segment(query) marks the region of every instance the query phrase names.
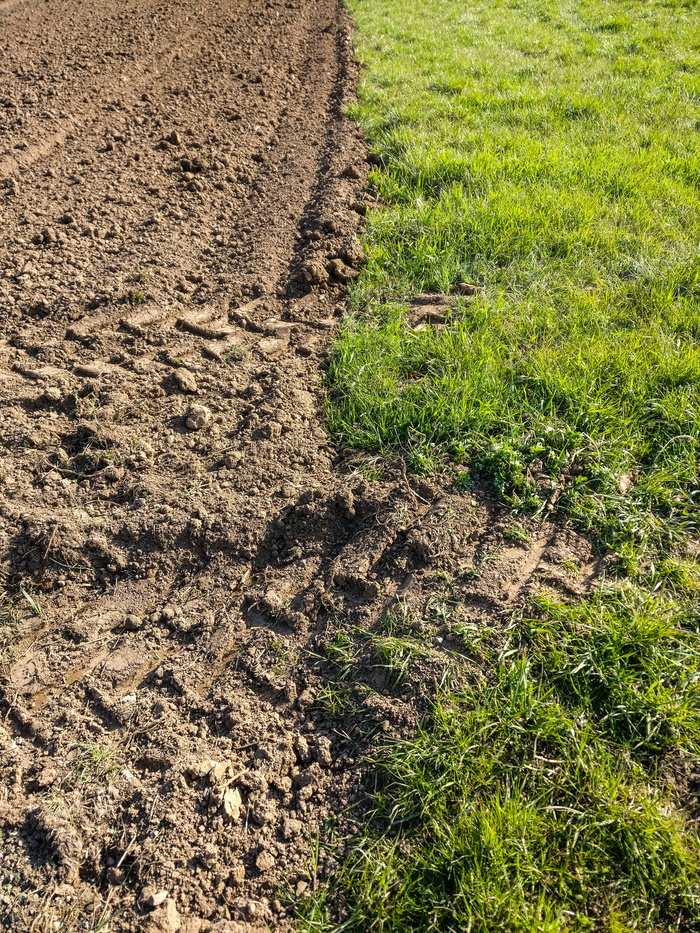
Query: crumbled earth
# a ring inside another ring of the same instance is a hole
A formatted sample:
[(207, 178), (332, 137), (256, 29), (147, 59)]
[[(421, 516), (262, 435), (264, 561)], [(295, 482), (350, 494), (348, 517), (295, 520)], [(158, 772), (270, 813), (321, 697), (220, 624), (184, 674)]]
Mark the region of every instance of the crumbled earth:
[[(344, 289), (364, 260), (357, 234), (363, 214), (377, 206), (365, 191), (370, 166), (359, 130), (343, 116), (357, 81), (346, 16), (338, 0), (137, 0), (0, 0), (0, 561), (6, 593), (0, 625), (2, 719), (0, 723), (0, 919), (11, 931), (93, 930), (233, 933), (291, 929), (295, 904), (334, 870), (336, 853), (315, 850), (318, 834), (352, 804), (361, 815), (361, 752), (372, 729), (404, 735), (415, 727), (438, 681), (460, 660), (459, 624), (491, 625), (535, 588), (584, 593), (602, 568), (587, 542), (569, 531), (530, 520), (514, 535), (511, 520), (490, 500), (457, 490), (449, 476), (422, 480), (389, 463), (382, 468), (332, 448), (324, 426), (322, 382), (327, 344), (344, 310)], [(370, 653), (357, 660), (365, 727), (343, 726), (332, 698), (338, 665), (326, 663), (339, 627), (371, 633), (396, 614), (424, 622), (425, 649), (416, 653), (409, 682)]]

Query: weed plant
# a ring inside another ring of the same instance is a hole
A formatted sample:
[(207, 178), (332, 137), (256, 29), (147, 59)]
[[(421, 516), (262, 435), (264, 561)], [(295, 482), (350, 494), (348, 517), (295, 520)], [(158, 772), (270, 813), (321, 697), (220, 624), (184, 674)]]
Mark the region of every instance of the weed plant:
[[(344, 444), (406, 455), (414, 469), (428, 469), (445, 456), (466, 464), (471, 474), (491, 480), (502, 497), (518, 509), (540, 509), (550, 502), (633, 561), (651, 542), (656, 548), (695, 531), (697, 519), (697, 452), (700, 436), (700, 36), (697, 0), (556, 0), (414, 0), (352, 0), (360, 58), (368, 65), (355, 113), (385, 165), (372, 177), (385, 206), (370, 215), (366, 235), (368, 263), (353, 293), (353, 311), (335, 348), (331, 370), (330, 427)], [(475, 300), (459, 299), (446, 328), (414, 331), (407, 324), (407, 303), (416, 292), (453, 292), (464, 280), (484, 287)]]

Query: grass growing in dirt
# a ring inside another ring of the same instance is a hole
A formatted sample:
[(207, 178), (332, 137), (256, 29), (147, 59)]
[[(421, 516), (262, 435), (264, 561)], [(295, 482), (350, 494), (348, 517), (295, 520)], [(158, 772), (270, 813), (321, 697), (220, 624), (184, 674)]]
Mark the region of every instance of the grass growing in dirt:
[(68, 773), (65, 783), (69, 786), (102, 782), (110, 774), (118, 770), (120, 766), (115, 754), (111, 749), (105, 748), (96, 743), (84, 742), (75, 745), (72, 750), (72, 756)]
[[(342, 443), (405, 454), (415, 468), (427, 469), (445, 455), (467, 464), (471, 474), (491, 479), (503, 497), (517, 508), (538, 509), (548, 500), (632, 559), (651, 541), (656, 546), (695, 530), (697, 519), (697, 450), (700, 437), (700, 38), (697, 0), (551, 2), (547, 1), (353, 0), (359, 56), (368, 65), (356, 114), (386, 165), (374, 178), (385, 207), (371, 214), (366, 235), (368, 264), (353, 294), (355, 310), (336, 346), (331, 372), (331, 427)], [(407, 324), (407, 300), (418, 292), (451, 292), (465, 280), (484, 288), (475, 300), (460, 300), (443, 330), (412, 331)]]
[[(548, 510), (568, 517), (615, 549), (637, 577), (578, 606), (542, 597), (494, 631), (462, 631), (477, 676), (469, 689), (439, 690), (433, 713), (412, 740), (377, 747), (372, 773), (377, 809), (348, 848), (333, 883), (302, 905), (301, 930), (364, 933), (427, 933), (688, 931), (700, 929), (700, 584), (697, 564), (667, 556), (697, 533), (700, 420), (700, 36), (697, 0), (464, 2), (460, 0), (349, 0), (358, 24), (358, 54), (367, 65), (356, 113), (384, 163), (373, 179), (384, 206), (371, 214), (366, 232), (367, 265), (352, 293), (353, 310), (334, 349), (330, 374), (330, 424), (340, 442), (382, 453), (399, 452), (419, 471), (452, 459), (465, 476), (487, 479), (515, 510)], [(456, 296), (444, 327), (411, 328), (410, 298), (426, 291)], [(389, 637), (384, 644), (402, 677), (409, 670)], [(515, 517), (507, 537), (528, 543)], [(348, 632), (339, 634), (343, 657), (353, 655)], [(475, 298), (459, 293), (463, 282), (477, 286)]]

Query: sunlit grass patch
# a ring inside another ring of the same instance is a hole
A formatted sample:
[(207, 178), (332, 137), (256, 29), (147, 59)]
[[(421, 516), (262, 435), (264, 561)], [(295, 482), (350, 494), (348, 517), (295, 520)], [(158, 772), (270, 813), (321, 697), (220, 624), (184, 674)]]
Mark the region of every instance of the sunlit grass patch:
[(120, 765), (115, 752), (94, 742), (82, 742), (76, 744), (72, 747), (68, 770), (65, 782), (67, 786), (100, 783), (106, 780), (110, 774), (119, 770)]
[[(695, 2), (652, 2), (632, 8), (628, 2), (495, 2), (354, 0), (360, 57), (368, 64), (356, 113), (385, 164), (373, 177), (385, 206), (371, 215), (366, 233), (368, 264), (353, 294), (354, 310), (335, 348), (330, 374), (332, 430), (347, 445), (403, 453), (415, 469), (428, 469), (445, 457), (465, 464), (473, 474), (492, 480), (500, 494), (516, 508), (561, 510), (633, 561), (650, 541), (655, 548), (694, 533), (697, 526), (697, 454), (700, 437), (700, 135), (700, 55)], [(458, 301), (444, 329), (412, 331), (407, 324), (406, 300), (420, 291), (451, 292), (463, 280), (484, 286), (476, 299)]]

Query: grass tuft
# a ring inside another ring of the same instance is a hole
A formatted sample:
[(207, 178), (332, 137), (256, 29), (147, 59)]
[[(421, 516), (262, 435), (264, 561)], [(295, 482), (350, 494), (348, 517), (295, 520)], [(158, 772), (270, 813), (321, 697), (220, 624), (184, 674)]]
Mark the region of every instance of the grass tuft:
[(113, 750), (103, 747), (96, 743), (88, 742), (82, 742), (74, 745), (65, 782), (68, 786), (101, 783), (107, 779), (109, 775), (119, 770), (120, 764)]

